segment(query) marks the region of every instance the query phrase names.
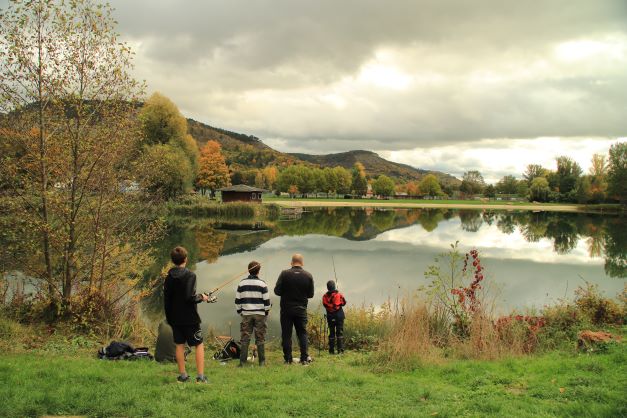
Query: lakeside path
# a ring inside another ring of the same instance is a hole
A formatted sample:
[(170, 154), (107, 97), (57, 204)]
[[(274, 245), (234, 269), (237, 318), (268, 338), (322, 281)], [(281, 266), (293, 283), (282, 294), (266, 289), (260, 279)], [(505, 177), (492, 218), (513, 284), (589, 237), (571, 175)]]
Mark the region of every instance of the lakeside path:
[(406, 202), (397, 202), (371, 201), (373, 202), (340, 200), (336, 201), (328, 200), (300, 200), (296, 199), (292, 200), (287, 200), (271, 199), (263, 203), (273, 203), (285, 207), (380, 207), (403, 208), (438, 208), (461, 209), (480, 209), (513, 210), (548, 211), (561, 212), (581, 212), (587, 210), (577, 205), (555, 205), (533, 204), (496, 204), (482, 203), (470, 204), (450, 203)]

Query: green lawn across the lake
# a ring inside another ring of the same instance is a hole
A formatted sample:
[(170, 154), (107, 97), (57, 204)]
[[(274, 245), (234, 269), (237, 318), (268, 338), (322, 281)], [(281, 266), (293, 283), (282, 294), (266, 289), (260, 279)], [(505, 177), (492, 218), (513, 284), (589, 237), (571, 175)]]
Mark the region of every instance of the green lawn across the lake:
[[(274, 195), (263, 195), (263, 201), (311, 201), (334, 202), (346, 202), (369, 203), (409, 203), (432, 204), (470, 205), (484, 205), (488, 204), (497, 205), (511, 205), (518, 206), (533, 205), (538, 206), (577, 205), (570, 203), (533, 203), (525, 201), (521, 201), (471, 200), (434, 199), (363, 199), (365, 198), (357, 199), (331, 198), (318, 197), (302, 198), (296, 198), (282, 197)], [(619, 205), (611, 205), (614, 206), (621, 206)]]
[(175, 383), (175, 365), (150, 362), (110, 362), (84, 356), (72, 357), (38, 354), (0, 354), (0, 415), (11, 417), (52, 415), (119, 416), (184, 416), (329, 417), (474, 416), (540, 417), (571, 416), (616, 417), (627, 416), (627, 351), (621, 343), (605, 353), (591, 355), (559, 352), (544, 355), (492, 361), (455, 360), (441, 365), (426, 365), (410, 372), (392, 371), (375, 373), (366, 354), (351, 353), (339, 358), (324, 355), (308, 367), (281, 364), (278, 350), (271, 352), (269, 367), (238, 369), (233, 363), (222, 365), (210, 359), (207, 365), (208, 385)]

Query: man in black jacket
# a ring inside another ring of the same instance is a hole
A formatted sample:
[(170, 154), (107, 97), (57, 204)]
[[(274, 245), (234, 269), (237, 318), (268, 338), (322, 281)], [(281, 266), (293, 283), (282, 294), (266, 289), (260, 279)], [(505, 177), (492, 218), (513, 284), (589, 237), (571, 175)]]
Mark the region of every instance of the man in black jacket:
[(171, 253), (171, 259), (175, 266), (169, 271), (164, 283), (164, 303), (166, 318), (172, 328), (174, 341), (176, 345), (176, 359), (180, 375), (176, 378), (180, 382), (185, 382), (189, 380), (185, 367), (185, 343), (196, 349), (197, 382), (206, 384), (207, 380), (204, 374), (204, 349), (202, 333), (200, 327), (201, 321), (197, 311), (197, 304), (209, 300), (209, 296), (205, 294), (196, 294), (196, 275), (186, 268), (187, 258), (187, 250), (182, 247), (175, 247)]
[(307, 350), (308, 341), (306, 328), (307, 322), (307, 309), (308, 299), (314, 297), (314, 283), (312, 275), (303, 269), (304, 262), (302, 254), (293, 254), (291, 264), (292, 268), (282, 271), (279, 276), (274, 291), (275, 294), (281, 297), (280, 305), (281, 309), (280, 315), (280, 319), (282, 331), (282, 344), (285, 363), (290, 365), (293, 361), (292, 354), (292, 327), (294, 327), (299, 341), (301, 364), (307, 365), (310, 360)]

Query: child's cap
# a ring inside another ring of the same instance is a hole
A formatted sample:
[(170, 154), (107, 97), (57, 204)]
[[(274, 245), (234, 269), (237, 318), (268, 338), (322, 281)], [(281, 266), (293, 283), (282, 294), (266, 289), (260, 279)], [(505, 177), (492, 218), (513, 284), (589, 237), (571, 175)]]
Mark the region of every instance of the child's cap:
[(327, 282), (327, 287), (328, 291), (332, 291), (336, 290), (336, 285), (335, 281), (331, 280)]

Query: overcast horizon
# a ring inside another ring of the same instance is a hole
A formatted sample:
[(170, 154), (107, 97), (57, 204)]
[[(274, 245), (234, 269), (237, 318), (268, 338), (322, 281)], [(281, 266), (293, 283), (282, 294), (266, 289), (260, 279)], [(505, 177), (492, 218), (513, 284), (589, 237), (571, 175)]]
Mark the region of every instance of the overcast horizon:
[(385, 158), (419, 168), (443, 171), (459, 177), (467, 170), (479, 170), (490, 183), (509, 173), (519, 177), (527, 164), (538, 163), (554, 169), (556, 155), (570, 155), (587, 171), (592, 153), (607, 153), (611, 144), (627, 138), (627, 1), (554, 0), (522, 2), (468, 1), (299, 1), (287, 0), (235, 1), (112, 0), (120, 34), (136, 52), (135, 76), (148, 82), (148, 94), (158, 91), (172, 99), (186, 116), (217, 127), (256, 136), (278, 151), (323, 154), (360, 149), (375, 151)]

